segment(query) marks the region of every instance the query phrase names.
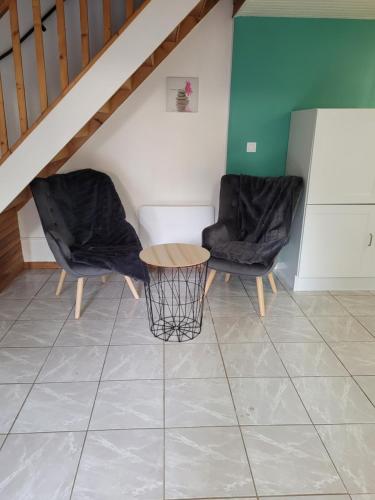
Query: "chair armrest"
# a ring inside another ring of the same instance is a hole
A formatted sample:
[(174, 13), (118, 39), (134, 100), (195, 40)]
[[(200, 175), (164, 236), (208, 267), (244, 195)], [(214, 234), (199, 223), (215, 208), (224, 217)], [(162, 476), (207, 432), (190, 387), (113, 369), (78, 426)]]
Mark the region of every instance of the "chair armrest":
[(224, 222), (221, 221), (205, 228), (202, 233), (202, 246), (210, 250), (216, 245), (227, 242), (232, 240), (236, 240), (237, 238), (236, 232), (234, 227)]

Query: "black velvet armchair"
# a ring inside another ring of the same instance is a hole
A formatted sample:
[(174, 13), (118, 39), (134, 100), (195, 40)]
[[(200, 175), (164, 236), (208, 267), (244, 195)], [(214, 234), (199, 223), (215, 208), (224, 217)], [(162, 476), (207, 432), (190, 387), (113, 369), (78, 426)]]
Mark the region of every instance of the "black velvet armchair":
[(126, 214), (112, 181), (108, 175), (91, 169), (86, 169), (44, 178), (36, 178), (30, 185), (48, 243), (57, 263), (63, 268), (55, 295), (60, 295), (67, 273), (77, 277), (77, 291), (75, 313), (76, 320), (80, 318), (84, 281), (84, 277), (101, 276), (104, 282), (107, 274), (116, 271), (123, 275), (135, 298), (140, 298), (131, 278), (145, 281), (148, 272), (139, 258), (139, 253), (142, 247), (134, 228), (126, 220)]
[(202, 245), (212, 253), (209, 263), (210, 272), (207, 280), (206, 289), (206, 295), (218, 270), (226, 273), (225, 280), (228, 281), (231, 273), (253, 277), (256, 279), (260, 315), (264, 317), (265, 311), (263, 284), (263, 277), (267, 274), (273, 293), (277, 292), (274, 278), (272, 272), (276, 257), (281, 249), (288, 241), (293, 216), (303, 185), (302, 179), (294, 176), (280, 177), (258, 177), (238, 175), (224, 175), (221, 180), (219, 215), (217, 223), (204, 229), (202, 236)]

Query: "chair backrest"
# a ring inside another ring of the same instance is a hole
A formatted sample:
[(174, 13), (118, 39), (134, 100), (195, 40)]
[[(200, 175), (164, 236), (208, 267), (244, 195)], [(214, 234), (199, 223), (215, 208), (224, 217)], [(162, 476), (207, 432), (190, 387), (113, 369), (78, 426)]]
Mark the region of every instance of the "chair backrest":
[[(57, 232), (61, 238), (68, 246), (85, 244), (93, 234), (105, 236), (115, 224), (117, 219), (125, 220), (125, 211), (109, 176), (101, 172), (89, 169), (85, 169), (63, 174), (54, 175), (44, 179), (38, 178), (31, 183), (31, 187), (44, 230)], [(114, 224), (109, 224), (111, 220)]]
[(240, 181), (240, 175), (228, 174), (222, 176), (221, 181), (220, 191), (219, 210), (218, 220), (237, 225), (239, 220), (239, 203)]
[(219, 220), (230, 224), (237, 229), (239, 240), (248, 239), (255, 242), (275, 238), (288, 237), (292, 220), (303, 185), (303, 179), (295, 176), (273, 177), (260, 177), (241, 175), (229, 174), (223, 176), (221, 180)]

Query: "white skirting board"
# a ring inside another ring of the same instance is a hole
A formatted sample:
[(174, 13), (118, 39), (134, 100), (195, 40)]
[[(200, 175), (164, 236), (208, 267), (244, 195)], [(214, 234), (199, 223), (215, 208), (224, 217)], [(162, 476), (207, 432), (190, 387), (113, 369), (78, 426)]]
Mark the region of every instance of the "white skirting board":
[(142, 206), (139, 210), (139, 235), (143, 246), (147, 246), (168, 243), (185, 243), (201, 245), (201, 235), (204, 228), (214, 223), (214, 207), (210, 206)]
[(275, 270), (277, 276), (283, 285), (292, 290), (297, 291), (322, 291), (329, 290), (333, 291), (338, 290), (375, 290), (375, 277), (338, 277), (316, 278), (303, 278), (295, 276), (291, 281), (290, 277), (285, 273), (280, 265), (276, 265)]

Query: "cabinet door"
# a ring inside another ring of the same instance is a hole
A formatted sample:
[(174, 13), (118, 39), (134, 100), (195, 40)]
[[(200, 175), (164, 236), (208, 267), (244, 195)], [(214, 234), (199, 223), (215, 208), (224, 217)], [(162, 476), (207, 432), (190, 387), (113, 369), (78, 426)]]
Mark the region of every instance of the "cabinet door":
[(308, 204), (368, 204), (375, 203), (375, 150), (374, 146), (375, 128), (375, 109), (318, 109), (311, 163), (308, 199)]
[[(315, 278), (322, 277), (360, 277), (365, 276), (370, 277), (375, 276), (375, 207), (371, 205), (307, 205), (300, 259), (299, 276)], [(370, 233), (374, 233), (373, 241), (370, 247)]]

